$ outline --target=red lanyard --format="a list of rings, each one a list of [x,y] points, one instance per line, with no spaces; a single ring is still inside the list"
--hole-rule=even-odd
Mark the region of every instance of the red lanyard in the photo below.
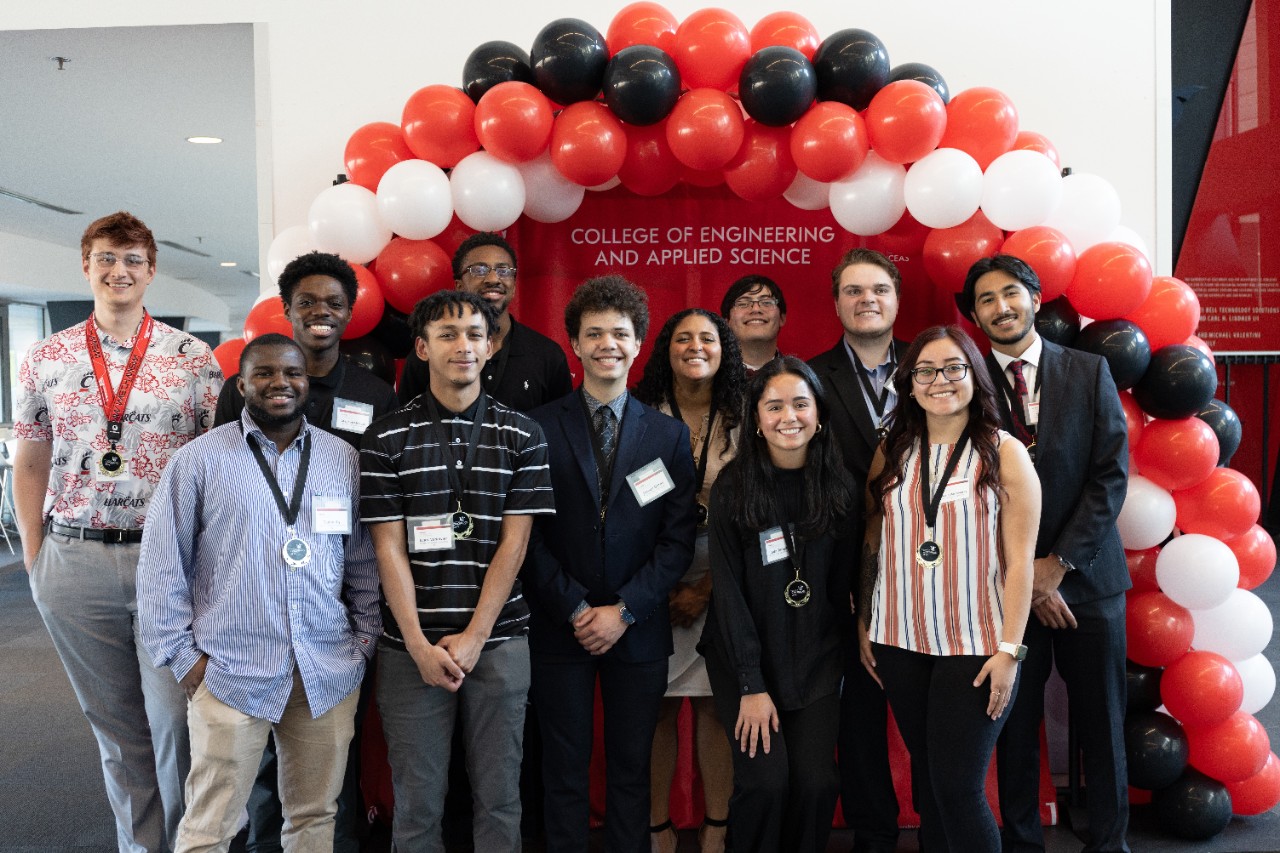
[[[108,367],[98,336],[96,325],[92,315],[86,323],[86,340],[107,424],[107,437],[114,449],[122,434],[122,424],[128,399],[139,372],[150,343],[154,322],[149,313],[144,310],[144,316],[117,390],[112,388]]]

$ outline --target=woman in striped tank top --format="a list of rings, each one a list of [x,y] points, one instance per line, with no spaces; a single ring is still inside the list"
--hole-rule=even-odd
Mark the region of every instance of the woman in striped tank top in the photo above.
[[[994,387],[975,343],[957,326],[935,326],[922,332],[907,351],[893,379],[899,400],[889,432],[873,459],[868,482],[868,516],[858,608],[861,660],[882,685],[908,749],[921,821],[921,846],[931,851],[995,851],[1002,845],[995,819],[985,797],[984,781],[994,746],[1017,686],[1018,663],[1026,653],[1021,643],[1030,608],[1033,552],[1040,511],[1040,485],[1025,446],[1000,429]]]

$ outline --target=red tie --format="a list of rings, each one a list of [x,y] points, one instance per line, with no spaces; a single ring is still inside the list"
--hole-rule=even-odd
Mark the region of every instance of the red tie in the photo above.
[[[1014,435],[1025,445],[1029,446],[1034,443],[1034,438],[1025,421],[1026,403],[1028,396],[1028,387],[1022,370],[1024,362],[1021,358],[1011,362],[1009,366],[1014,382],[1014,392],[1017,402],[1016,406],[1011,407],[1011,411]]]

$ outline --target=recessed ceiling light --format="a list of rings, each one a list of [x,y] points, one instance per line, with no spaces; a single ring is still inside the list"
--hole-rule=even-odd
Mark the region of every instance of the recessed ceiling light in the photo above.
[[[220,263],[220,267],[236,267],[238,263],[229,261],[225,261]]]
[[[222,138],[211,136],[193,136],[187,138],[187,141],[194,144],[218,144],[222,142]]]

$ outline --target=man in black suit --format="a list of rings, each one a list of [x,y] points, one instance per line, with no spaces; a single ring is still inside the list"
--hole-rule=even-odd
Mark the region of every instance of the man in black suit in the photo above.
[[[650,777],[649,756],[673,648],[667,594],[690,565],[695,537],[694,469],[687,426],[631,399],[626,381],[649,324],[644,291],[617,275],[591,279],[578,288],[565,310],[566,329],[574,352],[584,366],[581,388],[530,413],[546,434],[556,513],[535,523],[522,576],[531,610],[532,699],[537,707],[555,710],[538,716],[542,733],[547,851],[585,853],[588,847],[589,779],[595,685],[598,676],[603,703],[606,770],[605,850],[641,853],[649,848]]]
[[[1126,701],[1125,591],[1131,585],[1116,520],[1126,494],[1128,449],[1125,418],[1106,361],[1095,355],[1063,348],[1039,337],[1034,324],[1042,290],[1036,273],[1023,261],[1003,254],[974,263],[958,302],[992,342],[986,364],[998,389],[1004,428],[1030,446],[1044,495],[1034,566],[1033,611],[1024,639],[1029,652],[1022,665],[1021,686],[998,744],[998,770],[1004,852],[1044,850],[1039,808],[1040,739],[1045,683],[1055,662],[1067,686],[1071,716],[1082,743],[1088,799],[1087,851],[1125,851],[1128,810],[1123,718]]]
[[[843,256],[832,273],[832,296],[845,332],[833,348],[809,361],[832,400],[830,422],[846,466],[860,487],[864,486],[872,457],[896,401],[891,378],[906,344],[893,338],[893,325],[898,312],[901,278],[896,266],[877,251],[856,247]],[[860,664],[856,647],[851,646],[846,657],[845,681],[842,691],[839,754],[842,811],[847,825],[854,830],[854,851],[892,851],[896,847],[899,809],[889,765],[887,739],[887,707],[883,691]]]

